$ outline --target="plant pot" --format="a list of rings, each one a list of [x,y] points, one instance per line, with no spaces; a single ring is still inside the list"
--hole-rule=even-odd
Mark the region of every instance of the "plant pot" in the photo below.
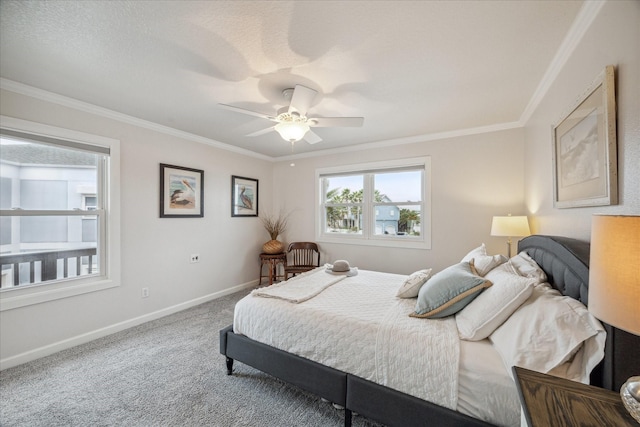
[[[284,247],[283,243],[277,240],[270,240],[263,245],[262,249],[264,253],[271,254],[276,254],[284,252]]]

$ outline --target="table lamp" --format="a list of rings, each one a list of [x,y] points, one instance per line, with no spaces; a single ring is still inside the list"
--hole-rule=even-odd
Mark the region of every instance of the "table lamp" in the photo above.
[[[508,249],[508,257],[511,258],[511,237],[522,236],[528,236],[531,234],[527,218],[526,216],[512,216],[510,214],[507,216],[494,216],[492,221],[491,236],[504,236],[508,237],[507,243]]]
[[[636,335],[640,335],[640,216],[594,215],[592,219],[588,305],[589,311],[600,320],[612,326]],[[623,403],[633,418],[640,422],[640,376],[633,376],[623,385],[620,391]]]

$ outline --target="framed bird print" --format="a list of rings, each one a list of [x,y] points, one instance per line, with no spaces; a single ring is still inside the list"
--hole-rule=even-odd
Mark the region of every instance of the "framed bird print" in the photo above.
[[[258,216],[258,181],[259,180],[232,175],[231,196],[231,217],[254,217]]]
[[[183,218],[204,217],[204,171],[190,168],[166,164],[160,164],[160,218]]]

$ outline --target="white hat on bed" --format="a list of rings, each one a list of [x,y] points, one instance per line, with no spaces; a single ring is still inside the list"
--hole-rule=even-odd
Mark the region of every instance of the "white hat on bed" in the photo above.
[[[344,260],[337,260],[331,265],[327,265],[326,272],[332,274],[339,275],[354,276],[358,274],[357,267],[351,268],[348,261]]]

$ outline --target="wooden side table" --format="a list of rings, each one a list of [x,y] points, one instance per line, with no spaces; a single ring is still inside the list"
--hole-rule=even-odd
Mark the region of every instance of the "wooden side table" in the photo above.
[[[637,423],[626,410],[618,393],[605,389],[517,367],[513,367],[516,383],[527,422],[529,427],[595,426],[638,427]]]
[[[259,282],[258,286],[261,286],[263,278],[269,278],[269,286],[279,279],[284,281],[284,272],[283,270],[282,274],[278,274],[278,265],[282,265],[282,271],[286,265],[286,253],[282,253],[274,254],[260,253],[260,269]],[[263,274],[265,264],[267,267],[267,274]]]

